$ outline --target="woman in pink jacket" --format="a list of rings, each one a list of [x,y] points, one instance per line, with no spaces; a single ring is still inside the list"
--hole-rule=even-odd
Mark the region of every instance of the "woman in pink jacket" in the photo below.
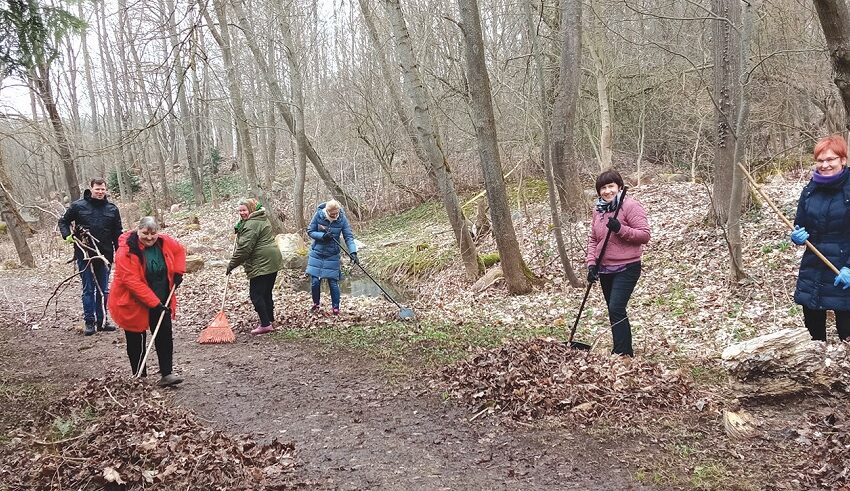
[[[607,304],[613,339],[613,354],[633,356],[631,329],[626,310],[627,304],[641,274],[641,262],[642,246],[650,241],[650,229],[645,211],[640,203],[629,197],[622,199],[624,183],[620,174],[613,170],[608,170],[599,175],[596,181],[596,190],[599,195],[593,215],[587,250],[588,282],[600,281],[604,297]],[[610,233],[610,238],[600,262],[599,257],[606,239]],[[619,206],[620,212],[614,217]]]

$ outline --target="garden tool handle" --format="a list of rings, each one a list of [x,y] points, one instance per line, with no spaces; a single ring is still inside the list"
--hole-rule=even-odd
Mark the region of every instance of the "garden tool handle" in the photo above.
[[[135,378],[140,378],[144,370],[145,364],[155,340],[166,312],[164,309],[160,314],[159,318],[140,364],[139,364],[137,373],[135,374]],[[164,304],[167,307],[170,303],[170,301],[175,291],[176,287],[173,285]]]
[[[230,275],[226,275],[226,279],[224,288],[222,296],[221,306],[220,311],[223,311],[227,297],[226,297]]]
[[[755,180],[742,163],[738,162],[737,165],[748,181],[750,185],[759,195],[773,210],[786,225],[793,231],[794,229],[794,225],[764,192],[759,187]],[[837,275],[841,272],[833,265],[831,261],[827,258],[808,240],[806,240],[805,244],[810,251],[814,254],[828,267]]]
[[[349,257],[361,270],[382,292],[385,296],[401,310],[404,308],[372,277],[359,262],[355,262],[351,253],[347,249],[342,247],[342,245],[337,238],[331,235],[331,237],[341,250],[345,251]]]

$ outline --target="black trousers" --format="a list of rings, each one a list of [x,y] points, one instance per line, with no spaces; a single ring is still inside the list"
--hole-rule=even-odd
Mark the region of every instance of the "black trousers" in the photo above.
[[[641,264],[639,261],[627,265],[625,269],[617,273],[599,275],[599,279],[605,300],[607,304],[613,339],[613,346],[612,353],[622,355],[633,356],[632,339],[630,324],[627,314],[626,308],[641,273]]]
[[[249,281],[249,296],[259,316],[261,325],[266,326],[274,322],[274,303],[272,294],[277,274],[277,272],[252,278]]]
[[[172,321],[170,316],[167,312],[163,317],[163,319],[156,337],[154,343],[159,364],[160,374],[164,376],[172,373],[173,348],[173,340]],[[127,353],[129,358],[133,375],[137,374],[146,348],[146,332],[138,333],[134,332],[125,331]],[[149,315],[149,327],[152,333],[159,319],[159,315],[150,310]],[[142,377],[147,375],[146,367],[142,367]]]
[[[827,311],[811,309],[803,306],[804,323],[811,335],[813,340],[826,341],[826,327]],[[839,338],[843,341],[850,339],[850,311],[834,311]]]

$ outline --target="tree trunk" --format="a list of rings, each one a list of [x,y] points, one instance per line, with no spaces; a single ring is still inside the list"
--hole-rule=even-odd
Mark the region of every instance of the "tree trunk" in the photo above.
[[[21,265],[32,268],[35,267],[35,261],[26,239],[28,227],[22,218],[11,196],[12,190],[11,183],[7,175],[2,153],[0,153],[0,216],[7,226],[7,230],[12,240],[19,258]]]
[[[477,279],[483,272],[483,265],[480,260],[469,227],[469,222],[464,215],[454,185],[454,179],[436,133],[431,117],[427,93],[423,84],[399,0],[385,0],[384,4],[393,26],[397,56],[403,72],[405,91],[413,106],[413,123],[416,129],[416,136],[426,156],[427,161],[433,173],[458,245],[467,275],[471,279]]]
[[[547,185],[548,200],[553,224],[552,231],[556,241],[556,246],[561,264],[569,284],[574,287],[581,287],[581,282],[575,273],[566,250],[561,219],[558,207],[557,192],[550,155],[550,143],[549,126],[547,122],[551,116],[549,101],[547,94],[547,81],[544,76],[543,65],[543,57],[539,43],[539,37],[533,20],[532,5],[530,0],[525,0],[524,5],[528,35],[531,42],[531,50],[534,62],[534,73],[538,81],[538,85],[541,119],[542,143],[541,152]]]
[[[730,377],[730,387],[737,392],[737,397],[746,398],[784,397],[797,394],[822,394],[850,392],[850,352],[847,343],[828,344],[820,341],[812,341],[808,329],[799,328],[781,330],[726,347],[721,357]]]
[[[176,70],[177,96],[180,110],[179,125],[182,132],[186,148],[187,166],[192,186],[195,206],[204,204],[205,198],[198,168],[201,163],[196,161],[197,153],[193,132],[192,121],[192,113],[187,99],[185,87],[185,75],[186,69],[183,65],[180,51],[182,47],[178,37],[174,19],[175,11],[174,0],[165,0],[166,6],[163,10],[166,14],[165,20],[167,27],[172,49],[174,53],[174,61],[173,66]]]
[[[291,92],[295,119],[296,159],[296,176],[293,200],[296,225],[296,229],[302,234],[306,233],[307,223],[305,218],[304,201],[304,190],[306,174],[307,139],[305,131],[304,102],[302,76],[302,69],[299,63],[295,44],[292,33],[292,27],[290,23],[290,11],[280,12],[280,27],[283,38],[286,59],[288,64]]]
[[[750,42],[753,36],[754,23],[751,4],[744,0],[740,0],[740,6],[743,10],[740,32],[739,58],[742,66],[737,83],[737,91],[739,98],[737,104],[738,112],[736,116],[735,164],[745,165],[748,115],[750,105],[748,87],[748,83],[743,80],[744,74],[748,73]],[[730,251],[730,265],[731,279],[736,283],[747,276],[744,269],[742,255],[741,218],[745,186],[743,174],[738,165],[734,165],[727,224],[727,234]]]
[[[561,27],[562,43],[559,73],[559,87],[551,120],[552,132],[551,162],[562,209],[570,220],[577,220],[584,213],[583,198],[577,160],[574,155],[574,129],[581,74],[581,25],[582,7],[580,1],[561,0]]]
[[[252,27],[248,22],[239,0],[235,0],[232,4],[240,26],[253,57],[271,90],[275,100],[276,107],[293,135],[296,134],[296,126],[294,118],[286,103],[287,100],[275,74],[271,71],[262,53],[254,40],[257,39]],[[348,214],[359,219],[365,215],[365,210],[359,202],[345,191],[335,180],[325,166],[308,137],[306,141],[306,155],[313,165],[316,172],[332,196],[345,206]]]
[[[613,131],[610,106],[608,92],[608,77],[603,63],[601,49],[598,44],[590,49],[591,57],[594,63],[594,73],[596,82],[597,94],[597,99],[599,110],[599,160],[600,172],[612,167],[613,149]],[[600,45],[603,41],[596,40]]]
[[[84,73],[87,93],[89,100],[90,108],[90,115],[92,123],[92,129],[94,141],[97,148],[97,154],[96,169],[99,176],[106,179],[106,168],[102,151],[103,144],[99,121],[98,113],[97,100],[95,94],[92,70],[92,63],[87,41],[86,31],[85,29],[80,32],[81,40],[81,45],[85,68]],[[78,3],[78,17],[84,19],[82,3]]]
[[[250,192],[268,206],[271,206],[265,192],[260,188],[257,173],[253,142],[248,126],[248,121],[244,106],[241,88],[232,53],[226,7],[223,0],[213,0],[213,4],[219,23],[219,28],[217,32],[205,8],[203,12],[212,34],[221,49],[224,63],[235,121],[246,162]],[[277,233],[282,232],[282,225],[275,213],[267,213],[272,228]]]
[[[38,65],[36,69],[34,82],[50,121],[56,141],[61,162],[66,186],[71,200],[77,200],[80,196],[80,187],[75,164],[66,135],[65,128],[52,93],[50,77],[50,69],[48,65]]]
[[[712,0],[713,11],[716,17],[714,24],[714,89],[716,128],[717,133],[715,146],[713,180],[713,212],[716,225],[726,226],[732,189],[736,142],[735,127],[738,109],[741,66],[739,29],[741,17],[740,0]]]
[[[843,101],[845,128],[850,131],[850,8],[845,0],[813,0],[827,44],[834,72],[834,81]]]
[[[477,0],[458,0],[461,21],[460,25],[464,40],[464,47],[473,119],[473,123],[476,133],[492,223],[493,234],[496,241],[507,286],[510,294],[525,294],[532,290],[529,270],[523,259],[516,236],[504,181],[494,117],[489,75],[484,57],[484,46]]]

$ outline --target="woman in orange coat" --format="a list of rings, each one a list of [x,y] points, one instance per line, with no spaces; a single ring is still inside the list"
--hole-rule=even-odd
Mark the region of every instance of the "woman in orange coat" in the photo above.
[[[180,285],[185,268],[186,256],[184,247],[174,239],[164,234],[160,234],[158,224],[153,217],[143,217],[136,230],[126,232],[118,239],[119,246],[115,259],[115,275],[108,302],[109,310],[113,320],[125,331],[127,350],[134,376],[142,369],[142,376],[146,376],[146,368],[140,366],[146,346],[146,333],[148,329],[153,331],[162,313],[162,321],[155,342],[161,377],[159,386],[178,385],[183,379],[172,373],[173,342],[172,321],[176,312],[176,297],[172,294],[170,302],[166,305],[171,289]]]

